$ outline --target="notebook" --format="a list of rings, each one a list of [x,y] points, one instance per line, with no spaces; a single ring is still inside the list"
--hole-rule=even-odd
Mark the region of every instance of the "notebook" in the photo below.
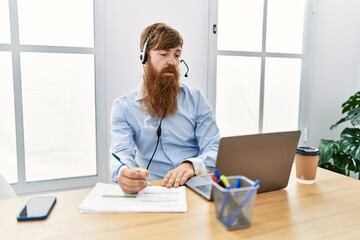
[[[260,182],[258,192],[259,193],[283,189],[287,186],[300,136],[301,131],[290,131],[286,132],[264,133],[260,134],[225,137],[220,139],[219,147],[216,164],[216,168],[224,175],[229,176],[242,175],[254,181],[258,178]],[[212,180],[210,175],[204,175],[191,178],[184,184],[205,198],[211,201],[211,196]]]

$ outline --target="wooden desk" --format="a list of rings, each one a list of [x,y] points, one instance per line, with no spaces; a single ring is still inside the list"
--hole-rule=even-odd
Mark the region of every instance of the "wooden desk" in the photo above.
[[[259,194],[257,196],[252,225],[250,228],[231,231],[225,230],[216,220],[214,210],[214,203],[206,201],[187,188],[188,208],[188,213],[154,213],[80,214],[78,210],[79,205],[91,189],[86,189],[54,193],[59,199],[47,221],[17,223],[16,216],[30,197],[25,197],[0,201],[0,239],[45,239],[49,240],[64,239],[184,239],[313,239],[357,239],[360,235],[360,181],[318,168],[316,184],[310,185],[303,185],[296,183],[294,168],[287,188],[283,190]]]

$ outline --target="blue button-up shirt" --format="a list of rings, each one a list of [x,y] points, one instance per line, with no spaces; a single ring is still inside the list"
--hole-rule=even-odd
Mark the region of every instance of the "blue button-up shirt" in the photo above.
[[[161,125],[161,134],[158,147],[149,168],[149,180],[163,179],[167,172],[175,168],[185,161],[189,161],[193,163],[196,175],[209,173],[214,169],[218,149],[219,139],[219,132],[212,107],[200,91],[181,84],[181,90],[177,99],[177,109],[176,113],[163,119]],[[110,159],[110,170],[112,174],[112,180],[116,182],[119,174],[119,170],[123,165],[112,156],[111,153],[115,153],[124,163],[131,167],[137,167],[146,168],[155,149],[157,141],[157,129],[161,119],[149,116],[144,110],[139,101],[143,98],[142,93],[142,83],[140,83],[136,89],[127,94],[116,99],[113,104],[111,118],[111,138]]]

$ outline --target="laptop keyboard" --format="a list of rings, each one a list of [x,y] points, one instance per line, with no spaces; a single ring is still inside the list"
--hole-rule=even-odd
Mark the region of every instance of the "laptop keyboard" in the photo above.
[[[204,193],[209,194],[211,193],[211,191],[212,185],[210,184],[206,184],[208,185],[201,185],[195,187]]]

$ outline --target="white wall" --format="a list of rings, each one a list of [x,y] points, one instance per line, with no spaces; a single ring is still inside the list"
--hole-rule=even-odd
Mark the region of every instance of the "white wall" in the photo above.
[[[321,138],[338,139],[340,134],[345,125],[341,125],[335,130],[330,130],[329,127],[341,119],[341,104],[347,100],[351,95],[360,90],[360,0],[315,0],[315,12],[312,16],[311,25],[310,66],[309,73],[307,121],[308,129],[308,145],[318,146]]]

